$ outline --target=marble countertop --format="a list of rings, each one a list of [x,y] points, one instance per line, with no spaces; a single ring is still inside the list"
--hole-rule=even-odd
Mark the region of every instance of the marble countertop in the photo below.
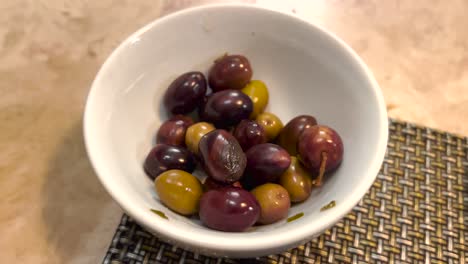
[[[99,183],[86,156],[82,132],[82,114],[87,93],[97,70],[108,55],[126,36],[145,24],[163,15],[190,6],[214,2],[199,0],[178,0],[174,1],[134,0],[65,1],[61,0],[0,0],[0,114],[0,234],[1,260],[5,263],[98,263],[102,260],[122,213],[121,209],[114,203]],[[368,0],[300,0],[294,1],[245,1],[287,10],[326,27],[348,42],[367,63],[376,76],[388,104],[389,116],[468,136],[468,30],[468,2],[464,0],[443,1],[403,0],[388,1]]]

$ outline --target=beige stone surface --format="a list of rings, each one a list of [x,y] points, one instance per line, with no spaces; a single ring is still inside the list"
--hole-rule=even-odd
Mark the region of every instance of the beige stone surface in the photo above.
[[[114,47],[128,35],[143,25],[163,15],[186,7],[215,1],[100,0],[96,1],[74,0],[0,0],[0,235],[1,263],[96,263],[101,261],[122,212],[101,187],[86,156],[82,132],[82,114],[87,92],[98,68]],[[322,25],[331,30],[346,41],[362,56],[374,73],[391,108],[390,116],[468,136],[468,2],[464,0],[405,0],[386,1],[372,0],[305,0],[301,1],[256,1],[262,5],[284,9]]]

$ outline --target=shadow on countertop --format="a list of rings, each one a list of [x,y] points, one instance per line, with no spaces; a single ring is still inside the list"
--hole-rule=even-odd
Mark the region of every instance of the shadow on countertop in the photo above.
[[[100,262],[104,256],[121,215],[121,211],[102,186],[94,172],[87,156],[84,144],[82,123],[81,119],[68,131],[58,145],[55,153],[50,161],[48,176],[44,183],[42,190],[46,202],[42,210],[44,223],[47,231],[47,240],[55,254],[61,258],[61,263],[77,262],[82,263],[93,263]]]

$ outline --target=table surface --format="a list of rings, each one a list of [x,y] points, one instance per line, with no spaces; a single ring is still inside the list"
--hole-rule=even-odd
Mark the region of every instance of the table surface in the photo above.
[[[99,183],[86,156],[82,132],[82,114],[87,93],[97,70],[108,55],[126,36],[147,23],[161,16],[186,7],[220,1],[187,0],[165,1],[146,0],[122,1],[0,0],[0,121],[2,125],[0,131],[0,246],[4,263],[99,263],[104,255],[123,211],[111,199]],[[320,0],[314,1],[245,1],[285,10],[324,26],[349,43],[366,62],[374,73],[388,102],[389,116],[468,136],[468,33],[467,0],[442,1],[404,0],[389,1],[367,0]]]

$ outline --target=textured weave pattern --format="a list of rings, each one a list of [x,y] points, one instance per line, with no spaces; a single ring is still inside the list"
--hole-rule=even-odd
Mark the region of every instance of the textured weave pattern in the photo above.
[[[118,263],[346,263],[468,263],[468,233],[465,225],[468,221],[468,138],[462,138],[454,135],[395,121],[390,121],[390,136],[386,157],[376,181],[361,202],[343,219],[320,236],[301,246],[281,254],[248,260],[216,259],[195,254],[172,246],[159,240],[141,228],[127,216],[123,217],[104,260],[105,264]]]

